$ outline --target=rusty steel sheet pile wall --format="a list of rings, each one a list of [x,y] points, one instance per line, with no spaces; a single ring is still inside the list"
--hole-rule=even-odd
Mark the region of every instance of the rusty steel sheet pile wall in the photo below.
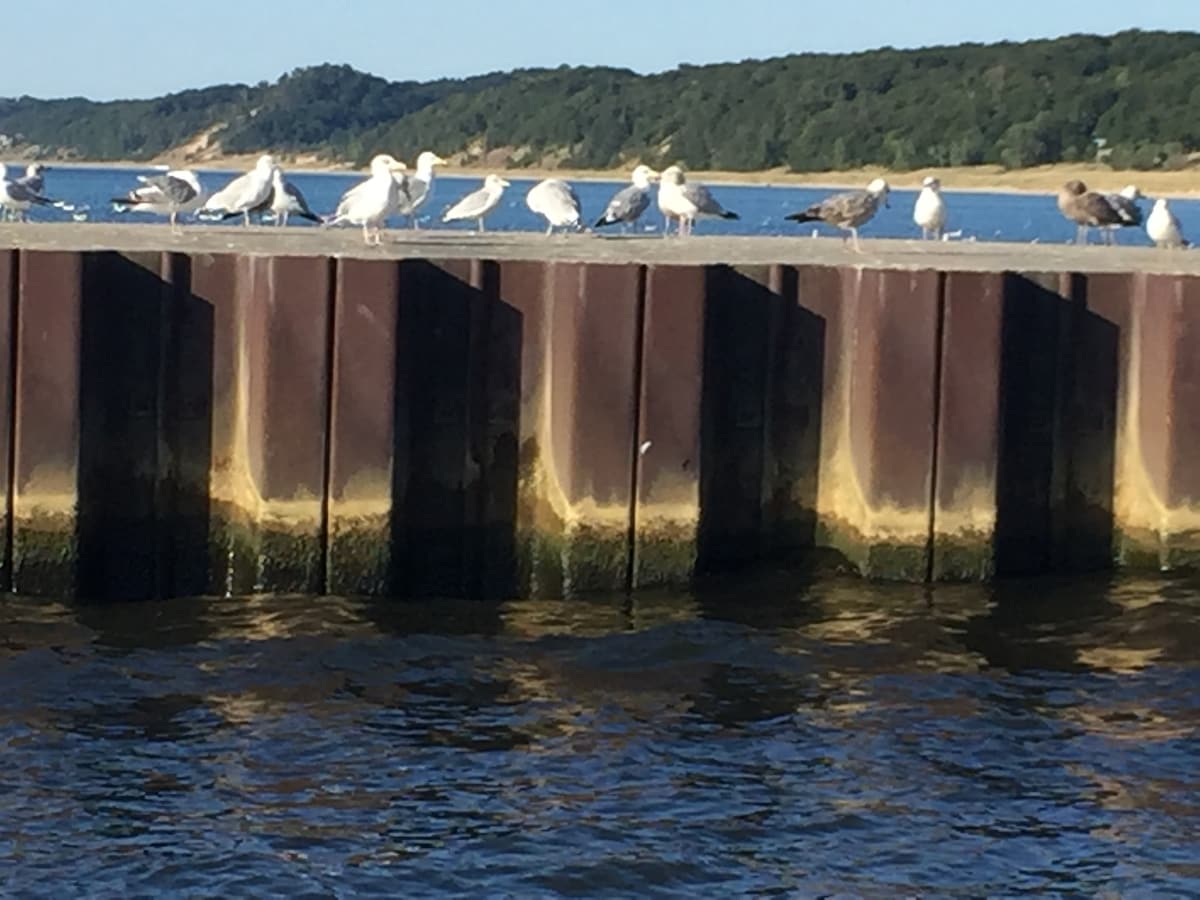
[[[9,250],[0,252],[0,439],[4,465],[3,586],[27,594],[121,597],[268,592],[465,597],[552,596],[686,583],[695,577],[776,560],[908,581],[965,580],[1121,566],[1155,570],[1196,566],[1200,550],[1200,278],[1168,275],[978,272],[808,265],[690,265]]]

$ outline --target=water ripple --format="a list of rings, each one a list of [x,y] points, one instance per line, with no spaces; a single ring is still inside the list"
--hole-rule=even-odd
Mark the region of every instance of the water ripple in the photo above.
[[[261,597],[83,608],[12,597],[0,603],[0,716],[0,892],[16,896],[213,895],[355,896],[366,892],[410,896],[858,896],[1173,895],[1200,893],[1200,865],[1193,838],[1200,828],[1200,665],[1200,594],[1194,581],[1096,581],[927,590],[836,581],[798,587],[788,581],[713,586],[694,594],[476,606]]]

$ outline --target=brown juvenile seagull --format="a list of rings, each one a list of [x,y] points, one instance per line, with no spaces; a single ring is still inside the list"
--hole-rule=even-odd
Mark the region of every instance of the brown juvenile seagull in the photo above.
[[[854,250],[862,252],[857,229],[873,218],[881,205],[886,205],[890,187],[884,179],[876,179],[870,183],[865,191],[849,192],[832,196],[800,212],[787,215],[786,219],[798,222],[820,221],[849,233],[853,237]]]
[[[1058,194],[1057,202],[1060,212],[1069,220],[1077,224],[1076,244],[1086,244],[1090,228],[1108,228],[1124,224],[1121,215],[1105,197],[1095,192],[1089,191],[1084,183],[1078,180],[1072,180],[1064,185]]]

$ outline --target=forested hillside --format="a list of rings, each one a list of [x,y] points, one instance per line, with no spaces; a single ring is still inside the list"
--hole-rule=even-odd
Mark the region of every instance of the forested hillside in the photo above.
[[[889,49],[846,55],[809,54],[723,65],[687,66],[654,76],[607,68],[521,70],[462,80],[391,82],[338,65],[297,70],[273,84],[218,86],[150,100],[97,103],[84,100],[0,99],[0,133],[20,147],[34,146],[40,155],[103,159],[151,159],[210,129],[225,152],[315,153],[336,160],[360,162],[381,148],[407,159],[426,147],[469,161],[499,150],[507,163],[606,168],[638,158],[654,163],[677,160],[695,169],[755,170],[783,166],[802,172],[877,164],[900,170],[939,165],[995,163],[1017,168],[1047,163],[1095,159],[1100,149],[1116,167],[1169,167],[1200,148],[1200,34],[1134,32],[1107,37],[1083,36],[1018,44],[971,45],[904,51]]]

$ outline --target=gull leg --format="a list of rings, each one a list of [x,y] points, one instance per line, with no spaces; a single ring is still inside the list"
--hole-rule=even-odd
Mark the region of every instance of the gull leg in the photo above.
[[[369,226],[364,222],[363,229],[364,241],[367,245],[371,245]]]
[[[553,230],[554,226],[550,225],[547,229],[545,235],[546,233],[546,237],[551,237],[553,234]]]
[[[485,231],[485,227],[483,218],[482,217],[477,220],[478,229],[478,233],[483,234]]]
[[[853,238],[853,245],[856,253],[864,253],[859,237],[858,229],[856,227],[851,229],[851,233]]]

